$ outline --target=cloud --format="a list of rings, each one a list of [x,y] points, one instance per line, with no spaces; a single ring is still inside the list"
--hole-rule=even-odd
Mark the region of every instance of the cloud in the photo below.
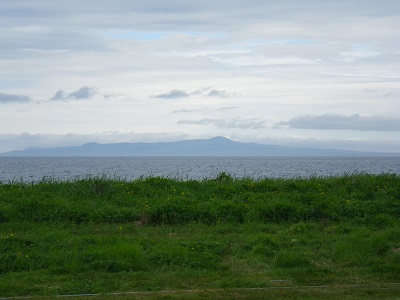
[[[0,103],[4,104],[9,103],[27,103],[32,101],[32,100],[29,96],[23,95],[8,94],[4,93],[0,93]]]
[[[200,89],[190,93],[191,96],[195,96],[212,97],[226,98],[231,97],[238,96],[238,94],[234,93],[230,93],[226,91],[214,89],[213,87],[206,87],[201,89]]]
[[[6,93],[18,93],[32,96],[41,105],[19,104],[30,110],[18,111],[9,103],[0,110],[0,130],[9,133],[19,133],[28,130],[34,133],[88,133],[104,130],[131,130],[136,127],[146,132],[182,130],[189,134],[199,133],[214,135],[239,133],[246,137],[303,135],[307,137],[361,137],[369,138],[398,135],[398,131],[294,130],[301,120],[289,120],[295,116],[318,115],[333,113],[349,117],[354,113],[362,115],[391,115],[397,118],[400,72],[400,34],[398,0],[354,0],[350,1],[286,0],[254,0],[244,1],[230,0],[210,1],[156,1],[122,0],[110,1],[88,0],[35,0],[0,1],[0,42],[1,46],[0,91]],[[243,130],[239,126],[257,126],[257,120],[246,124],[243,119],[262,118],[270,128],[270,122],[286,121],[278,125],[283,129]],[[215,120],[207,125],[177,125],[178,120],[197,121],[203,118]],[[78,91],[82,85],[99,87],[100,93],[91,97],[89,90]],[[237,110],[224,112],[216,110],[221,106],[239,106]],[[67,110],[60,102],[80,104],[75,108]],[[102,92],[114,91],[128,96],[107,96]],[[238,130],[226,130],[228,125],[237,126]],[[337,128],[343,121],[337,121],[331,128]],[[231,92],[243,93],[246,97],[241,97]],[[368,93],[363,90],[370,89],[378,93]],[[272,120],[265,119],[266,113],[271,116]],[[206,111],[194,111],[198,107]]]
[[[62,90],[57,91],[56,94],[49,100],[63,100],[68,98],[68,95]]]
[[[328,136],[325,138],[297,137],[280,137],[270,138],[272,137],[256,139],[253,138],[248,140],[247,136],[236,136],[236,140],[268,144],[272,144],[291,147],[305,147],[327,149],[338,149],[369,152],[370,151],[378,152],[399,153],[400,137],[388,138],[383,137],[365,138],[332,138]]]
[[[167,93],[154,96],[152,97],[154,98],[158,98],[171,99],[180,98],[189,97],[189,94],[184,91],[180,90],[171,90],[171,91]]]
[[[223,107],[219,109],[216,110],[218,111],[227,111],[235,109],[236,109],[240,108],[236,106],[233,106],[229,107]]]
[[[311,115],[300,116],[293,118],[288,121],[283,121],[277,124],[291,127],[289,128],[308,129],[333,130],[346,130],[369,131],[400,131],[400,118],[373,116],[361,116],[358,114],[354,114],[349,116],[333,114],[326,114],[322,115],[310,116]]]
[[[207,112],[207,109],[183,109],[179,110],[174,110],[172,113],[176,114],[181,113],[198,113]]]
[[[62,90],[57,91],[56,93],[50,100],[58,101],[59,100],[82,100],[89,99],[96,95],[98,93],[97,89],[93,87],[84,86],[82,87],[76,91],[72,92],[68,94],[66,93]]]
[[[198,109],[187,109],[175,110],[171,112],[175,114],[182,113],[208,113],[212,111],[208,108],[200,108]],[[218,109],[214,110],[218,112],[223,112],[239,108],[235,106],[230,106],[232,107],[222,107]]]
[[[213,97],[226,98],[236,96],[239,94],[231,93],[230,93],[226,91],[214,89],[211,87],[206,87],[208,88],[203,88],[192,92],[188,92],[181,90],[176,89],[164,94],[153,96],[153,98],[162,98],[169,99],[180,98],[197,96],[206,97]]]
[[[76,91],[69,94],[68,97],[68,98],[79,99],[87,99],[97,94],[97,90],[91,87],[81,87],[80,89]]]
[[[238,118],[230,120],[218,119],[213,119],[205,118],[198,120],[182,120],[178,121],[178,124],[194,125],[205,126],[211,125],[220,128],[228,128],[251,129],[256,129],[265,128],[265,121],[261,119],[253,118],[255,119],[242,119]]]
[[[209,97],[217,97],[226,98],[231,96],[232,95],[225,91],[217,90],[214,89],[210,91],[206,94]]]

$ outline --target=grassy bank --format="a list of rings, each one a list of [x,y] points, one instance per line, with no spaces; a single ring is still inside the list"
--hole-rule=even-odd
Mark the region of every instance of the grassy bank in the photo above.
[[[115,292],[143,292],[119,297],[137,297],[149,299],[203,299],[208,293],[214,297],[234,299],[240,297],[254,299],[276,294],[281,296],[342,298],[350,295],[361,299],[377,296],[391,298],[400,293],[400,275],[400,177],[396,175],[355,175],[330,178],[288,179],[235,179],[222,172],[217,178],[199,181],[182,181],[164,178],[146,178],[130,181],[95,178],[66,182],[47,180],[34,184],[15,182],[0,184],[0,297],[35,295],[104,294]],[[175,293],[159,294],[166,289]],[[320,286],[312,290],[309,286]]]

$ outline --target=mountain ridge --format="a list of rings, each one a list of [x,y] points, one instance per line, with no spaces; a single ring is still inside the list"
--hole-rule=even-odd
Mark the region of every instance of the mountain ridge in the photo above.
[[[95,142],[91,142],[78,146],[43,148],[32,147],[22,150],[17,150],[1,153],[0,156],[381,156],[400,155],[400,153],[390,153],[368,152],[334,149],[325,149],[302,147],[291,147],[269,144],[247,143],[234,141],[224,137],[219,136],[208,139],[202,139],[184,140],[172,142],[162,142],[146,143],[142,142],[132,143],[127,142],[102,144]]]

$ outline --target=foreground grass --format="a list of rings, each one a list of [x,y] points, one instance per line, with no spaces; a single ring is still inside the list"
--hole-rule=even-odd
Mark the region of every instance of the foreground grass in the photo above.
[[[35,295],[102,294],[107,298],[108,293],[141,291],[141,294],[120,294],[119,298],[168,299],[202,299],[206,297],[225,299],[261,299],[266,296],[301,298],[393,298],[400,293],[400,286],[391,284],[400,282],[400,177],[395,175],[356,175],[333,178],[289,179],[235,179],[222,172],[217,178],[203,181],[182,181],[163,178],[145,178],[133,181],[113,180],[105,178],[92,178],[69,182],[44,181],[34,184],[16,182],[0,184],[0,297]]]

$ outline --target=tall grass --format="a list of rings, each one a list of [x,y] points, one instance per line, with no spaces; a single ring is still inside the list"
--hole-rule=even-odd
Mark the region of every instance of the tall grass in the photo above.
[[[351,220],[373,224],[383,227],[391,224],[399,218],[400,214],[398,200],[400,196],[399,187],[399,177],[395,175],[381,175],[377,176],[359,175],[329,178],[291,179],[265,179],[258,181],[247,179],[234,179],[223,173],[215,179],[200,181],[181,181],[157,177],[127,181],[102,178],[91,178],[69,182],[43,181],[36,184],[22,183],[0,184],[0,221],[61,222],[73,222],[77,223],[100,222],[119,223],[135,221],[150,224],[184,224],[192,221],[213,224],[224,222],[232,222],[241,223],[250,221],[271,222],[330,221]]]
[[[118,180],[103,177],[64,182],[46,180],[36,183],[13,182],[0,184],[0,296],[47,295],[81,293],[96,293],[137,290],[216,288],[249,288],[270,287],[283,282],[292,285],[303,285],[391,283],[400,281],[400,179],[398,175],[385,174],[373,176],[363,174],[329,178],[289,179],[236,179],[222,172],[217,178],[198,181],[183,181],[159,177],[143,178],[132,181]]]

